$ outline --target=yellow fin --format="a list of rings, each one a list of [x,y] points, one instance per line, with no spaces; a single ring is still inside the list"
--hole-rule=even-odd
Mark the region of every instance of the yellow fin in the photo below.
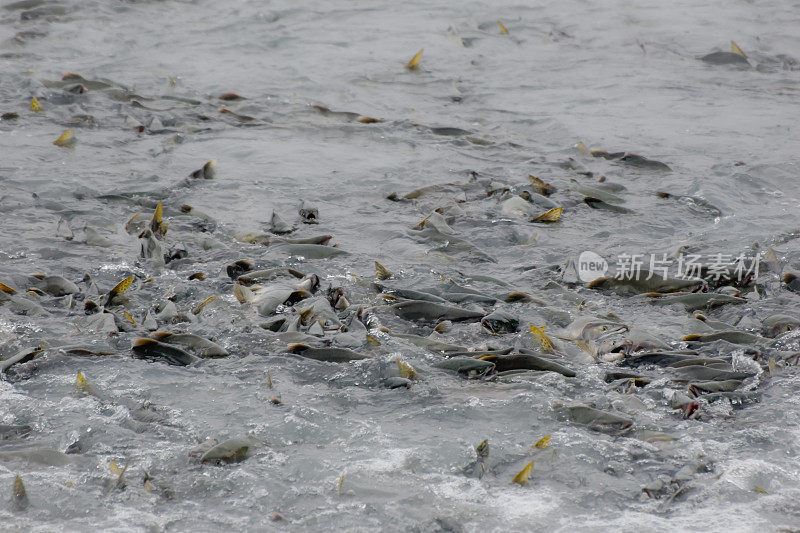
[[[536,341],[541,349],[546,352],[551,353],[555,353],[555,348],[552,341],[543,331],[547,326],[537,327],[531,324],[529,325],[530,331]]]
[[[159,202],[155,209],[151,222],[151,231],[155,234],[157,234],[163,237],[167,231],[167,225],[163,221],[163,209],[162,202]]]
[[[777,364],[774,358],[770,356],[768,363],[769,376],[773,376],[776,374],[777,370]]]
[[[235,295],[240,303],[243,304],[253,300],[254,296],[251,290],[247,287],[238,283],[234,283],[233,290]]]
[[[740,55],[745,58],[747,58],[747,56],[741,49],[734,41],[731,41],[731,50],[732,52]]]
[[[217,298],[217,295],[212,295],[199,304],[194,310],[193,308],[193,314],[197,315],[198,314],[202,311],[205,306],[212,301]]]
[[[96,393],[88,381],[81,372],[78,372],[75,384],[75,388],[78,392],[91,395],[96,395]]]
[[[116,481],[116,486],[120,485],[122,481],[122,479],[129,466],[130,462],[131,461],[126,461],[125,465],[119,473],[119,475]],[[118,466],[116,470],[119,470]]]
[[[540,215],[532,219],[531,222],[557,222],[560,218],[562,213],[563,207],[557,207],[547,211]]]
[[[340,496],[341,494],[344,481],[345,475],[346,474],[342,473],[337,484],[337,492]]]
[[[529,464],[524,467],[512,480],[512,482],[517,483],[522,486],[526,485],[532,469],[534,463],[533,459]]]
[[[123,311],[124,316],[133,324],[135,325],[137,324],[135,320],[127,311]]]
[[[273,383],[270,372],[268,370],[267,375],[267,386],[270,390],[271,389],[273,388]]]
[[[371,335],[367,334],[366,336],[366,340],[371,343],[380,346],[381,344],[381,342]]]
[[[129,289],[134,279],[134,276],[129,276],[120,282],[113,288],[109,292],[109,297],[118,296],[122,294]]]
[[[769,494],[765,490],[757,486],[754,486],[754,490],[757,492],[764,494]]]
[[[503,22],[498,21],[497,24],[498,24],[500,28],[501,34],[508,35],[509,33],[508,29],[501,23]]]
[[[590,151],[582,141],[580,141],[574,146],[577,150],[586,154],[590,154]]]
[[[116,461],[111,460],[109,466],[109,470],[114,474],[120,475],[121,471],[121,470],[115,462]]]
[[[141,211],[139,211],[128,220],[125,225],[125,229],[127,232],[131,224],[141,213]]]
[[[410,70],[414,70],[418,69],[422,53],[423,53],[424,49],[422,49],[407,63],[406,67]]]
[[[479,458],[486,458],[489,454],[489,448],[488,439],[486,439],[476,446],[476,452]]]
[[[172,76],[168,76],[169,81],[171,86],[174,87],[176,86],[176,83],[173,77]]]
[[[37,98],[33,97],[31,101],[30,106],[31,111],[35,112],[37,113],[42,111],[43,109]]]
[[[398,370],[401,377],[408,379],[414,379],[418,375],[414,368],[411,365],[400,359],[397,359]]]
[[[547,435],[535,443],[534,446],[535,447],[539,449],[545,449],[549,446],[549,442],[551,437],[551,435]]]
[[[74,129],[67,129],[53,144],[58,146],[65,147],[71,146],[75,142]]]
[[[16,293],[16,290],[0,282],[0,291],[12,295]]]
[[[385,280],[391,278],[392,274],[388,269],[379,263],[380,262],[375,261],[376,273],[376,278],[381,280]]]

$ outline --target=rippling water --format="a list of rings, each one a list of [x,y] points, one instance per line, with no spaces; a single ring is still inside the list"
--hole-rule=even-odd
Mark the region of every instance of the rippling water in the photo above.
[[[22,512],[0,503],[0,519],[14,530],[386,530],[759,529],[800,528],[797,369],[783,364],[771,375],[740,346],[720,343],[703,348],[702,355],[729,358],[734,368],[758,372],[742,388],[760,393],[760,402],[740,409],[713,403],[700,421],[668,407],[672,393],[686,389],[658,367],[649,386],[622,394],[602,379],[607,371],[628,369],[575,356],[564,358],[577,377],[546,373],[496,380],[468,380],[435,368],[442,356],[373,329],[380,346],[353,335],[345,340],[371,359],[343,364],[319,362],[285,354],[287,339],[258,326],[267,319],[236,300],[225,266],[246,257],[260,266],[286,265],[321,277],[321,289],[343,287],[351,304],[367,307],[382,304],[371,284],[376,259],[395,273],[392,288],[429,289],[449,279],[501,300],[481,310],[504,309],[520,318],[521,332],[493,336],[475,324],[455,325],[441,340],[474,349],[533,344],[526,324],[546,325],[554,333],[577,317],[614,315],[678,348],[697,324],[686,310],[559,283],[564,266],[586,249],[612,260],[621,254],[672,254],[682,247],[706,254],[756,255],[773,246],[786,272],[800,269],[797,129],[800,70],[800,4],[793,2],[581,2],[517,3],[174,1],[51,2],[29,0],[0,5],[0,112],[19,114],[0,121],[0,282],[25,290],[33,273],[59,275],[78,283],[82,293],[64,297],[17,295],[44,310],[36,315],[0,305],[0,358],[40,346],[47,350],[0,380],[0,423],[32,425],[32,433],[0,442],[0,489],[8,499],[15,474],[25,481],[30,505]],[[150,333],[141,326],[147,312],[161,309],[169,297],[191,321],[158,327],[214,337],[232,355],[180,368],[131,358],[131,340]],[[347,255],[324,259],[289,258],[278,248],[236,242],[243,232],[265,233],[273,210],[294,225],[300,197],[319,208],[319,225],[298,224],[292,238],[328,234]],[[796,314],[800,300],[768,272],[745,304],[710,311],[711,317],[755,331],[770,313]],[[502,211],[502,202],[527,183],[533,174],[557,187],[551,198],[565,209],[558,224],[541,225]],[[576,403],[624,414],[639,427],[678,437],[664,441],[598,432],[560,416],[559,406]],[[161,200],[168,228],[163,251],[185,248],[188,256],[163,265],[139,257],[140,243],[124,224],[139,211],[147,219]],[[130,275],[136,277],[125,307],[136,326],[115,311],[125,332],[89,331],[82,305]],[[193,451],[234,436],[255,443],[247,461],[225,466],[198,464]],[[572,183],[597,188],[600,176],[620,186],[629,215],[590,209]],[[574,146],[580,141],[593,148],[637,153],[670,165],[668,173],[589,156]],[[430,242],[412,230],[438,207],[459,239]],[[400,203],[385,199],[429,184],[473,183],[467,194],[435,194]],[[400,356],[421,373],[410,389],[387,389],[382,383]],[[750,66],[712,65],[697,58],[716,50],[728,51],[731,38],[748,54]],[[481,479],[465,472],[482,440],[490,440],[489,470]],[[4,454],[33,448],[65,452],[53,466]],[[393,332],[429,335],[432,327],[377,314]],[[105,347],[113,356],[68,356],[58,345]],[[109,489],[111,461],[128,465],[125,490]],[[655,196],[658,191],[701,198],[722,213]],[[212,158],[218,162],[215,180],[187,180],[186,176]],[[512,290],[524,291],[548,305],[501,302]],[[74,382],[80,370],[99,394],[76,395]],[[527,487],[509,482],[532,458],[535,464]],[[52,145],[70,127],[78,140],[71,149]],[[483,186],[491,181],[514,190],[487,197]],[[798,336],[787,335],[780,353],[798,352]],[[209,216],[204,220],[180,212],[184,203]],[[196,316],[189,311],[211,295],[219,296]],[[60,219],[75,233],[70,241],[57,233]],[[236,102],[217,99],[229,90],[247,98]],[[422,48],[419,70],[403,67]],[[312,103],[355,115],[321,113]],[[530,446],[550,434],[549,449]],[[29,109],[31,96],[44,107],[38,114]],[[207,273],[204,281],[186,279],[198,270]],[[359,115],[381,119],[376,123],[356,122]],[[66,71],[86,78],[61,81]]]

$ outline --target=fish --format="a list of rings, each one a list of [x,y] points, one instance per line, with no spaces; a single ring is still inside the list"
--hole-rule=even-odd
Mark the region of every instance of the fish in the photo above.
[[[149,228],[153,235],[157,238],[161,239],[166,235],[167,229],[167,224],[163,222],[163,208],[162,203],[160,200],[154,211]],[[140,234],[139,239],[144,238]]]
[[[338,256],[351,255],[347,251],[337,247],[317,244],[297,244],[286,242],[277,242],[269,247],[269,251],[278,254],[293,257],[302,257],[306,259],[325,259]]]
[[[556,207],[545,212],[531,219],[530,222],[552,223],[559,221],[564,207]]]
[[[384,379],[382,383],[386,387],[390,389],[405,388],[410,388],[412,385],[412,381],[407,378],[395,376],[391,376]]]
[[[722,216],[722,211],[717,207],[700,197],[684,195],[680,195],[664,192],[657,192],[656,194],[659,198],[676,200],[681,203],[700,208],[704,212],[716,217]]]
[[[217,299],[217,295],[212,295],[207,298],[202,302],[195,307],[192,311],[192,313],[196,315],[200,314],[205,307],[213,301]]]
[[[395,333],[385,327],[381,327],[380,331],[394,337],[405,340],[417,346],[436,352],[463,352],[467,351],[464,347],[443,342],[430,337],[425,337],[412,334],[405,334]]]
[[[54,297],[60,297],[80,292],[78,287],[75,283],[60,276],[49,276],[41,274],[34,274],[28,277],[29,287],[39,289]]]
[[[243,100],[247,99],[234,92],[226,92],[221,94],[217,97],[221,100],[228,101],[236,101]]]
[[[739,330],[729,330],[727,331],[718,331],[706,334],[693,334],[684,336],[682,340],[692,342],[707,343],[722,340],[735,344],[743,344],[745,345],[766,343],[768,339]]]
[[[512,482],[523,486],[527,485],[532,469],[534,462],[532,459],[531,462],[526,465],[512,480]]]
[[[800,325],[800,317],[782,314],[776,314],[766,317],[762,322],[763,334],[768,337],[775,337],[783,333],[797,329]]]
[[[287,352],[293,354],[299,355],[303,357],[321,361],[340,363],[359,360],[370,359],[370,357],[353,351],[348,349],[340,348],[316,348],[300,343],[292,343],[287,348]]]
[[[210,224],[215,224],[217,223],[216,219],[205,213],[191,206],[186,204],[182,204],[180,208],[181,213],[188,215],[199,219]]]
[[[75,391],[81,394],[94,396],[99,397],[97,392],[83,375],[81,372],[78,372],[75,384]]]
[[[650,170],[671,171],[671,168],[666,164],[659,161],[649,159],[643,156],[633,153],[627,152],[618,160],[628,165]]]
[[[333,111],[327,107],[319,104],[312,104],[312,107],[324,115],[327,116],[341,117],[346,119],[355,121],[359,123],[366,124],[381,123],[383,120],[368,116],[361,115],[357,113],[338,111]]]
[[[319,210],[307,202],[301,199],[298,209],[298,213],[301,218],[301,222],[308,224],[319,224]]]
[[[398,358],[397,361],[398,371],[401,377],[407,379],[412,379],[417,378],[418,374],[412,366],[406,362]]]
[[[381,264],[375,260],[376,275],[376,279],[382,280],[386,280],[392,277],[392,273],[388,269]]]
[[[486,355],[480,356],[480,360],[490,361],[495,364],[495,370],[498,372],[503,372],[511,370],[524,370],[545,371],[558,373],[567,377],[575,377],[577,374],[570,369],[550,359],[532,354],[526,353],[516,353],[518,354],[500,355]]]
[[[586,406],[579,405],[568,407],[567,410],[568,418],[574,422],[588,426],[592,429],[599,431],[604,431],[615,430],[620,431],[630,429],[633,425],[633,420],[613,413]]]
[[[732,40],[732,50],[734,46],[739,52],[733,51],[729,52],[723,51],[718,51],[710,53],[700,57],[699,59],[707,63],[714,65],[727,65],[747,67],[751,66],[747,58],[735,44]]]
[[[454,307],[433,302],[413,300],[406,300],[392,304],[388,306],[396,315],[407,320],[421,320],[431,322],[437,322],[442,320],[459,321],[478,321],[484,317],[485,313],[459,307]]]
[[[420,60],[424,49],[422,49],[406,64],[406,68],[410,70],[417,70],[419,67]]]
[[[253,442],[248,440],[233,438],[224,441],[214,446],[200,456],[200,463],[219,465],[235,463],[241,462],[247,459],[250,450],[253,446]]]
[[[115,298],[117,298],[127,291],[130,287],[134,279],[134,276],[129,276],[121,281],[107,293],[104,306],[108,306],[113,304]]]
[[[589,282],[588,287],[592,289],[599,289],[610,290],[622,295],[628,295],[640,293],[672,293],[681,291],[686,292],[693,292],[704,289],[707,285],[705,281],[699,278],[670,278],[641,269],[636,276],[601,277]]]
[[[555,187],[539,178],[529,174],[529,180],[534,191],[539,194],[547,197],[557,191]]]
[[[549,447],[551,436],[552,435],[548,435],[537,441],[534,445],[534,447],[540,449],[545,449]]]
[[[274,234],[279,235],[290,233],[294,231],[294,228],[280,217],[274,210],[270,219],[269,231]]]
[[[690,382],[688,385],[688,390],[695,396],[699,396],[706,393],[723,392],[730,392],[738,388],[743,382],[742,380],[732,379],[733,380],[710,381],[700,381]]]
[[[21,350],[14,355],[6,359],[0,360],[0,374],[7,372],[13,365],[26,363],[34,359],[39,354],[43,352],[43,350],[39,348],[26,348]]]
[[[588,196],[584,198],[584,202],[590,207],[594,209],[608,211],[617,213],[622,214],[630,214],[635,212],[630,209],[617,205],[608,203],[600,199]]]
[[[541,350],[546,353],[556,353],[554,342],[542,331],[548,326],[537,327],[531,324],[529,328],[531,334]]]
[[[570,189],[574,191],[589,197],[598,199],[609,204],[621,204],[626,202],[624,198],[618,196],[604,190],[598,188],[588,187],[583,185],[576,180],[571,178],[570,181]]]
[[[21,511],[26,509],[30,503],[24,484],[20,476],[16,474],[13,484],[12,500],[13,506],[16,511]]]
[[[229,109],[224,107],[220,107],[218,111],[222,114],[230,115],[238,120],[245,122],[249,122],[257,120],[255,117],[238,113],[235,112]]]
[[[63,133],[53,142],[56,146],[65,147],[72,147],[77,141],[73,129],[68,129]]]
[[[649,298],[649,303],[656,305],[670,305],[679,304],[684,306],[687,311],[695,311],[701,309],[709,309],[728,304],[742,304],[748,301],[744,298],[718,293],[708,293],[696,292],[694,293],[646,293],[645,296]]]
[[[694,365],[681,367],[673,369],[674,381],[714,381],[743,380],[755,376],[754,372],[745,372],[719,369],[706,366]]]
[[[313,286],[307,282],[305,284],[301,283],[291,286],[280,284],[259,289],[255,292],[240,284],[234,284],[234,294],[241,303],[251,303],[255,305],[258,311],[261,316],[267,316],[276,312],[281,305],[292,305],[313,295],[307,290]]]
[[[613,320],[609,320],[591,317],[585,317],[574,320],[558,337],[565,340],[580,341],[599,341],[607,338],[613,335],[623,333],[628,331],[629,327]]]
[[[23,462],[31,465],[54,466],[64,466],[74,461],[73,457],[64,453],[55,450],[43,448],[36,448],[32,449],[0,451],[0,462]]]
[[[251,270],[242,274],[235,278],[238,283],[246,286],[273,281],[280,279],[284,279],[288,281],[296,281],[305,278],[305,274],[295,269],[279,267],[261,270]]]
[[[158,331],[150,334],[150,337],[160,342],[170,344],[174,344],[186,347],[196,355],[203,358],[215,358],[226,357],[229,355],[228,351],[218,344],[210,340],[200,336],[188,333],[178,333]]]
[[[190,173],[189,177],[193,179],[203,179],[210,180],[216,178],[216,160],[212,159],[205,163],[201,168]]]
[[[434,367],[446,370],[454,371],[466,377],[483,377],[492,373],[495,369],[495,363],[470,357],[453,357],[446,360],[433,364]]]
[[[516,333],[519,329],[519,320],[514,316],[502,310],[496,310],[481,319],[480,322],[481,326],[492,334],[509,333]]]
[[[781,277],[782,281],[787,289],[793,292],[800,293],[800,277],[793,273],[786,273]]]
[[[253,261],[248,259],[242,259],[233,262],[226,267],[226,271],[229,277],[230,278],[235,280],[244,273],[252,271],[255,269],[255,265]]]
[[[126,461],[125,465],[122,469],[112,460],[109,464],[109,468],[110,472],[118,477],[112,480],[107,480],[106,487],[109,489],[124,489],[125,485],[123,482],[123,477],[127,470],[130,464],[130,461]]]
[[[28,436],[34,429],[28,425],[14,425],[0,424],[0,441],[16,438],[23,438]]]
[[[138,338],[133,340],[132,345],[132,352],[136,358],[143,359],[150,361],[160,361],[175,366],[186,366],[198,361],[197,357],[188,353],[181,349],[171,345],[163,343],[151,338]]]

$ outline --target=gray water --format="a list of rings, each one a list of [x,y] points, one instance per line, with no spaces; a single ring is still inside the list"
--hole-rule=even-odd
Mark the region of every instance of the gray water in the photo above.
[[[561,270],[586,249],[612,260],[621,253],[665,254],[686,246],[699,253],[755,256],[773,247],[787,272],[800,270],[798,175],[800,4],[788,0],[772,2],[474,2],[88,1],[55,3],[33,1],[19,8],[5,1],[0,13],[0,112],[20,115],[0,122],[0,280],[45,311],[28,315],[0,305],[1,358],[40,346],[47,349],[32,361],[12,368],[0,383],[0,423],[32,425],[31,435],[0,441],[0,521],[4,530],[44,531],[390,530],[775,530],[800,527],[798,372],[778,356],[800,350],[797,335],[787,334],[771,373],[740,346],[716,343],[703,351],[759,374],[742,386],[761,395],[754,405],[709,404],[702,419],[685,419],[668,405],[672,393],[686,389],[656,367],[649,386],[623,394],[602,380],[618,363],[564,356],[576,378],[546,372],[498,380],[466,379],[433,366],[444,357],[373,329],[380,346],[360,336],[354,349],[372,358],[350,363],[319,362],[286,354],[286,340],[258,326],[266,319],[236,300],[225,265],[247,257],[260,266],[286,265],[321,277],[321,288],[343,287],[351,304],[367,308],[384,303],[371,287],[376,259],[394,272],[391,287],[425,289],[449,280],[501,299],[482,310],[505,309],[520,318],[520,332],[493,336],[476,324],[456,324],[441,340],[473,349],[532,344],[528,323],[556,332],[572,318],[612,314],[678,348],[697,325],[690,312],[561,282]],[[231,355],[180,367],[131,358],[131,341],[148,334],[141,322],[168,297],[186,314],[212,294],[219,296],[189,322],[158,327],[214,337]],[[385,198],[438,182],[482,185],[491,181],[519,189],[533,174],[557,187],[552,199],[565,207],[560,222],[544,226],[502,211],[500,194],[438,194],[396,203]],[[126,332],[91,331],[84,326],[84,300],[100,298],[86,282],[72,298],[25,294],[32,273],[59,275],[78,283],[88,274],[102,295],[129,274],[135,277],[125,308],[137,325],[113,308]],[[291,258],[271,247],[236,242],[238,233],[266,233],[273,210],[297,228],[291,238],[326,234],[351,255],[322,259]],[[708,311],[715,320],[752,325],[773,313],[797,313],[800,299],[766,272],[745,304]],[[189,256],[165,265],[139,257],[139,234],[123,227],[138,211],[146,221],[161,200],[168,225],[164,252],[182,243]],[[577,403],[623,414],[641,428],[665,432],[675,439],[650,441],[627,434],[603,433],[559,416],[559,406]],[[595,187],[599,176],[623,186],[629,215],[589,209],[569,180]],[[419,238],[412,229],[440,206],[457,236],[482,250],[454,250]],[[193,451],[234,436],[258,443],[241,464],[199,464]],[[669,165],[671,172],[642,169],[590,156],[574,146],[581,141],[588,147],[641,154]],[[68,450],[66,464],[53,466],[2,456],[7,450]],[[388,389],[382,384],[400,356],[421,374],[409,389]],[[732,38],[748,55],[750,66],[709,65],[698,57],[727,49]],[[490,440],[489,472],[480,479],[464,473],[482,440]],[[73,95],[61,79],[65,71],[110,84]],[[432,327],[376,314],[391,331],[429,335]],[[720,209],[721,215],[654,195],[658,191],[701,198]],[[10,503],[12,481],[20,474],[31,504],[19,512]],[[296,223],[300,197],[319,207],[319,225]],[[520,290],[547,303],[550,315],[533,303],[504,303],[501,295]],[[218,162],[215,180],[186,180],[186,176],[212,158]],[[319,112],[312,104],[383,120],[373,125]],[[58,346],[106,347],[113,355],[75,357]],[[111,461],[128,466],[124,490],[109,487]],[[76,394],[76,373],[84,373],[98,396]],[[535,464],[526,487],[510,481],[532,459]],[[78,140],[72,148],[52,145],[70,127]],[[213,223],[180,213],[183,203],[211,216]],[[76,235],[69,241],[56,233],[62,218]],[[404,64],[424,48],[419,70],[409,71]],[[87,226],[109,241],[98,247],[86,235]],[[229,90],[248,98],[230,103],[217,98]],[[662,480],[665,488],[652,496],[642,489]],[[44,111],[29,110],[30,97],[37,97]],[[530,446],[550,434],[547,450]],[[223,106],[254,121],[218,112]],[[474,276],[500,278],[506,287]],[[201,270],[205,281],[186,279]]]

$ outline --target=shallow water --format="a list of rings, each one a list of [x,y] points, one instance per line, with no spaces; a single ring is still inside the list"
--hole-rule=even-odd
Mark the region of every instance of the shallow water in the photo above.
[[[258,326],[266,319],[236,300],[225,266],[250,257],[260,266],[287,265],[322,278],[320,290],[342,286],[352,304],[368,307],[382,303],[371,286],[375,259],[394,272],[393,288],[441,286],[443,277],[502,300],[482,310],[506,309],[520,318],[521,332],[493,337],[476,324],[457,325],[441,340],[471,348],[534,346],[526,324],[546,325],[554,333],[576,316],[613,314],[679,348],[694,324],[686,310],[559,283],[563,267],[586,249],[613,261],[619,254],[665,254],[685,246],[699,254],[755,255],[773,246],[786,271],[800,271],[797,110],[800,6],[795,2],[684,2],[643,5],[634,2],[466,3],[234,2],[69,2],[0,10],[0,113],[17,112],[19,118],[0,121],[0,246],[1,282],[25,290],[29,273],[60,275],[78,283],[87,273],[103,294],[128,275],[136,276],[126,308],[138,325],[114,335],[84,331],[83,299],[98,299],[84,282],[75,298],[25,295],[48,313],[30,316],[0,305],[1,358],[40,344],[50,349],[0,380],[0,423],[32,425],[30,436],[0,442],[0,451],[79,448],[65,465],[51,467],[0,458],[0,490],[9,498],[16,473],[25,481],[31,505],[22,513],[0,503],[0,522],[19,530],[146,531],[313,529],[394,530],[761,529],[800,528],[797,367],[780,365],[773,377],[740,346],[715,344],[702,353],[731,358],[734,367],[759,372],[742,387],[762,394],[759,403],[740,409],[713,403],[702,420],[686,419],[668,405],[673,391],[686,390],[659,367],[647,369],[656,381],[625,395],[602,380],[606,371],[631,369],[572,355],[563,361],[578,377],[547,373],[501,380],[468,380],[434,367],[442,356],[372,329],[380,346],[353,335],[357,350],[373,358],[353,363],[323,363],[285,354],[287,341]],[[149,333],[140,326],[147,312],[171,297],[184,314],[214,294],[220,295],[190,322],[158,327],[215,337],[232,355],[178,368],[131,358],[131,340]],[[298,226],[292,238],[326,234],[351,255],[322,259],[287,258],[279,249],[236,242],[237,232],[266,232],[272,211],[294,224],[300,197],[319,207],[320,224]],[[557,224],[537,224],[501,211],[501,198],[483,193],[485,182],[525,187],[531,173],[554,185],[564,215]],[[771,313],[797,313],[800,298],[764,272],[757,299],[707,312],[716,320],[756,324]],[[604,434],[562,418],[559,404],[588,403],[629,416],[637,428],[668,432],[678,440],[651,443],[629,434]],[[189,256],[163,266],[139,257],[139,240],[123,226],[138,210],[146,220],[161,199],[168,224],[164,252],[182,243]],[[257,444],[246,462],[226,466],[201,465],[189,455],[207,441],[249,436]],[[588,209],[569,181],[596,188],[600,176],[623,186],[628,215]],[[488,256],[426,241],[411,228],[442,206],[455,233]],[[670,172],[642,169],[590,156],[574,147],[579,142],[613,151],[630,151],[669,164]],[[408,203],[385,198],[435,183],[468,183],[478,173],[470,193],[426,196]],[[710,65],[697,59],[733,40],[748,54],[752,68]],[[412,388],[391,390],[381,385],[400,355],[421,373]],[[73,95],[60,80],[67,70],[111,85]],[[490,440],[489,472],[481,479],[464,474],[482,440]],[[413,324],[379,312],[374,317],[395,332],[428,335],[432,325]],[[126,490],[108,490],[110,460],[129,465]],[[107,346],[114,356],[67,356],[58,345]],[[654,195],[658,191],[703,198],[723,215]],[[312,104],[384,120],[373,125],[319,112]],[[215,180],[185,180],[209,159],[218,161]],[[101,396],[76,395],[74,381],[80,370]],[[549,304],[501,302],[511,290],[523,291]],[[532,458],[535,464],[527,487],[509,482]],[[51,144],[68,127],[78,140],[70,149]],[[103,247],[86,244],[87,225],[110,241]],[[179,212],[184,203],[214,218],[212,223]],[[70,242],[55,233],[62,218],[76,235]],[[420,70],[408,71],[403,65],[423,47]],[[651,497],[641,489],[665,479],[665,490]],[[224,103],[216,97],[233,90],[248,99]],[[797,353],[798,337],[790,333],[781,349]],[[531,450],[531,444],[550,434],[550,448]],[[218,111],[221,106],[256,120],[244,121]],[[124,121],[127,115],[147,127],[141,133]],[[29,111],[30,97],[39,98],[43,112]],[[497,277],[508,286],[474,279],[478,275]],[[564,167],[569,158],[591,175]],[[145,470],[155,490],[142,488]],[[201,270],[206,281],[186,279]]]

